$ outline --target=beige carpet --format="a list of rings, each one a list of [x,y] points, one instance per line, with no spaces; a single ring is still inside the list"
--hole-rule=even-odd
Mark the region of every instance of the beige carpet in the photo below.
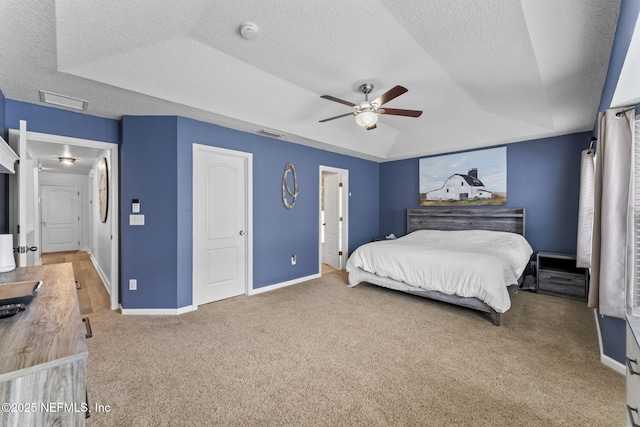
[[[501,327],[492,326],[488,315],[364,284],[348,289],[344,273],[333,273],[316,280],[249,297],[242,296],[199,307],[197,311],[177,316],[123,316],[114,313],[92,317],[94,337],[90,339],[87,378],[91,405],[109,405],[110,412],[92,413],[88,426],[326,425],[505,426],[621,426],[625,424],[625,377],[600,364],[593,314],[582,302],[524,292],[515,295],[513,307],[503,318]]]

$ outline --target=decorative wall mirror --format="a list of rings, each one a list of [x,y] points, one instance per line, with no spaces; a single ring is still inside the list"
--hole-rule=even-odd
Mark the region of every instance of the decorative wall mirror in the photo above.
[[[292,209],[296,203],[297,197],[300,191],[298,187],[297,180],[297,176],[296,172],[295,167],[292,163],[287,163],[285,166],[282,181],[282,198],[284,206],[288,209]],[[293,182],[293,190],[291,190],[287,176],[290,172],[292,174]],[[288,196],[292,200],[289,202]]]
[[[106,223],[107,219],[108,209],[109,187],[107,159],[103,157],[99,164],[99,177],[98,188],[99,210],[100,218],[102,223]]]

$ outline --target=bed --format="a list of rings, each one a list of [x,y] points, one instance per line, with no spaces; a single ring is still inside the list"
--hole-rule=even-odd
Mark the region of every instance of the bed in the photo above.
[[[499,326],[501,317],[511,306],[511,295],[517,291],[533,251],[524,237],[525,223],[525,210],[520,208],[436,209],[407,209],[407,236],[392,240],[384,240],[366,244],[356,249],[350,256],[346,266],[349,277],[349,286],[353,287],[364,282],[489,313],[494,325]]]

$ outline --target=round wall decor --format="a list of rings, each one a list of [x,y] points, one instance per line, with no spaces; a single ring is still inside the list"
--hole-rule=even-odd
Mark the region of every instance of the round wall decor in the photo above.
[[[109,189],[108,170],[107,163],[107,159],[103,157],[99,165],[99,177],[98,188],[99,210],[100,218],[102,223],[106,223],[107,219],[108,209]]]
[[[292,163],[286,163],[284,171],[282,181],[282,198],[284,206],[288,209],[292,209],[296,202],[297,197],[300,191],[298,187],[297,180],[297,176],[296,172],[295,167]],[[291,172],[293,176],[293,191],[289,188],[289,183],[287,180],[287,175]],[[288,197],[292,198],[291,202],[289,202]]]

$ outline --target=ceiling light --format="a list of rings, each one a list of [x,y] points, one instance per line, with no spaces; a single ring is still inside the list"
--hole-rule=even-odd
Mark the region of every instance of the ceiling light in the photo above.
[[[83,100],[62,95],[52,93],[41,90],[39,92],[41,102],[64,107],[78,110],[82,111],[86,111],[88,106],[88,101]]]
[[[69,165],[73,164],[76,160],[75,158],[69,157],[58,157],[59,162],[65,164]]]
[[[378,119],[378,114],[374,113],[374,111],[366,110],[361,112],[356,115],[356,120],[357,124],[363,127],[368,128],[376,124]]]

